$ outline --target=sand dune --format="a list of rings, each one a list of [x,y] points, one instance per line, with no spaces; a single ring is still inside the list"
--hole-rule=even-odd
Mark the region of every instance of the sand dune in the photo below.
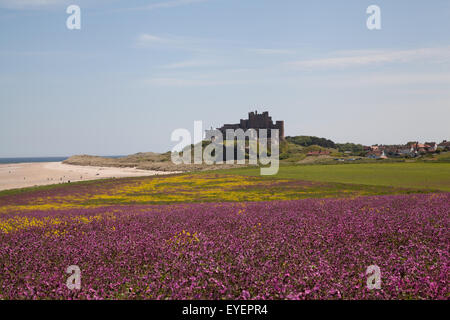
[[[150,176],[161,174],[169,174],[170,172],[143,170],[131,168],[99,167],[70,165],[59,162],[47,162],[43,163],[30,163],[8,164],[0,164],[0,190],[28,187],[40,185],[45,185],[91,180],[100,179],[116,177],[116,178],[125,177]]]

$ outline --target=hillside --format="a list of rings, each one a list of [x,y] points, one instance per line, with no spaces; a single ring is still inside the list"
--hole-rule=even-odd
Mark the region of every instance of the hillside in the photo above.
[[[171,152],[162,153],[162,154],[150,152],[139,153],[119,158],[110,158],[86,155],[75,155],[62,162],[66,164],[86,166],[113,167],[129,167],[144,170],[150,170],[171,172],[178,171],[184,172],[191,171],[209,170],[240,167],[239,165],[216,165],[196,164],[188,165],[184,164],[176,165],[171,162]]]
[[[379,160],[364,158],[364,147],[359,144],[349,143],[341,144],[335,143],[329,139],[310,136],[297,136],[293,137],[287,137],[280,145],[280,161],[282,165],[303,164],[326,164],[342,162],[376,162]],[[171,162],[171,152],[161,153],[146,152],[144,153],[138,153],[120,158],[108,158],[96,156],[84,155],[79,155],[73,156],[63,162],[67,164],[89,166],[124,167],[130,167],[147,170],[166,171],[199,171],[242,167],[242,165],[208,165],[204,164],[194,165],[176,165]],[[430,161],[449,162],[448,152],[437,156],[430,155],[423,159],[409,159],[406,161]],[[404,162],[406,159],[393,158],[382,161],[389,162]],[[211,142],[203,141],[202,148],[204,148]]]
[[[243,166],[241,165],[227,165],[213,166],[204,164],[198,165],[174,165],[171,160],[171,152],[162,153],[146,152],[144,153],[138,153],[119,158],[111,158],[87,155],[75,155],[62,162],[66,164],[89,166],[120,167],[130,167],[147,170],[166,171],[192,171],[231,168]],[[287,140],[281,143],[280,150],[280,160],[283,162],[294,163],[305,160],[307,153],[313,151],[324,150],[328,150],[334,154],[338,151],[336,149],[324,148],[318,145],[303,146],[290,142]],[[202,148],[204,148],[211,142],[203,141]],[[324,157],[316,157],[322,161]]]

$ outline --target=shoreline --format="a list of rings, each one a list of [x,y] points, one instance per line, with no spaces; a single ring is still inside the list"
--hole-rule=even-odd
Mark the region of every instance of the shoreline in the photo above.
[[[180,173],[178,172],[156,171],[131,168],[106,167],[96,166],[85,166],[66,164],[59,162],[32,162],[30,163],[16,163],[0,164],[0,191],[30,187],[75,182],[97,180],[112,178],[136,177],[173,174]]]

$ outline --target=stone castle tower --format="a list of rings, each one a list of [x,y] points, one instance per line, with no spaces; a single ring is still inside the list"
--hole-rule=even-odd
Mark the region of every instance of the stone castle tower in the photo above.
[[[227,128],[232,130],[241,129],[245,131],[249,129],[255,129],[258,133],[259,129],[267,129],[268,139],[271,133],[270,129],[279,129],[279,139],[282,140],[284,139],[284,121],[276,121],[275,124],[272,120],[272,118],[267,111],[259,114],[256,110],[255,112],[249,112],[248,119],[241,119],[239,124],[225,124],[220,128],[216,128],[225,136]]]

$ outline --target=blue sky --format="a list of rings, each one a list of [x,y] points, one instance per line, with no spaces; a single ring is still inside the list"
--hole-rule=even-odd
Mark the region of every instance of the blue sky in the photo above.
[[[366,144],[449,139],[450,97],[450,2],[446,0],[423,1],[391,0],[302,1],[298,0],[182,0],[129,1],[113,0],[0,0],[0,157],[27,156],[53,156],[79,154],[127,154],[143,151],[168,151],[177,143],[170,141],[171,132],[179,127],[193,130],[193,120],[202,120],[206,128],[237,122],[252,110],[269,111],[275,120],[285,120],[286,135],[314,135],[329,138],[337,142],[354,142]],[[366,8],[373,3],[381,8],[382,30],[369,31],[366,26]],[[66,9],[71,3],[81,6],[81,30],[68,30]]]

